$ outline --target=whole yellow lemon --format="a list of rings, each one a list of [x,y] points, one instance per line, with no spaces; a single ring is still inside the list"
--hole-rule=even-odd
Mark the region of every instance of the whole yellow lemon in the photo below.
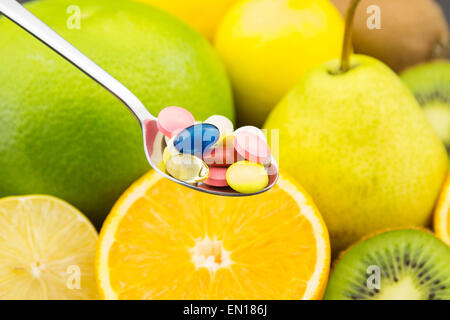
[[[289,90],[306,71],[326,61],[340,56],[344,30],[344,25],[341,15],[333,5],[327,0],[250,0],[237,2],[227,13],[218,28],[215,38],[215,46],[226,66],[234,87],[237,107],[238,123],[243,124],[262,125],[269,112]]]
[[[138,1],[147,3],[169,12],[170,13],[176,16],[203,34],[209,39],[212,39],[217,27],[227,10],[236,0],[156,0],[136,0]]]

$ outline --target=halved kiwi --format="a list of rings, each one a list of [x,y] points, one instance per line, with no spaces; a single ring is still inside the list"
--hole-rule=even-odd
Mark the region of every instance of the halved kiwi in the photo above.
[[[358,243],[342,254],[335,266],[330,278],[324,298],[328,300],[439,300],[450,300],[450,248],[430,233],[426,231],[408,229],[391,231],[379,234]]]
[[[428,118],[449,152],[450,150],[450,62],[442,60],[419,65],[411,68],[404,72],[401,76],[402,79],[412,92],[424,110]]]

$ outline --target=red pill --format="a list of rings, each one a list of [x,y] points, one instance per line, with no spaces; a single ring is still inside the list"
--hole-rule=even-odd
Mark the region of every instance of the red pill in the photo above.
[[[158,117],[158,129],[167,137],[171,138],[183,130],[195,124],[195,120],[192,114],[187,110],[180,107],[173,106],[164,108],[159,114]]]
[[[236,136],[234,142],[234,147],[238,154],[246,159],[251,162],[264,164],[270,162],[271,153],[266,141],[260,136],[251,132],[245,131],[236,132]]]
[[[226,173],[228,168],[224,167],[210,167],[209,170],[209,174],[208,178],[204,181],[202,182],[210,186],[219,187],[227,187],[228,185],[226,178]]]
[[[238,155],[236,151],[233,147],[219,146],[210,149],[206,151],[203,155],[203,159],[205,163],[209,166],[216,166],[225,167],[229,166],[238,161]]]

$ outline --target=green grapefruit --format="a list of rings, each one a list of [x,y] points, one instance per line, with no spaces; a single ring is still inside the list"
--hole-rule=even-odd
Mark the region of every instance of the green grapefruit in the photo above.
[[[119,195],[137,178],[150,168],[144,154],[139,124],[123,105],[104,89],[44,45],[2,16],[0,20],[0,132],[0,196],[28,194],[49,194],[62,198],[80,208],[98,225],[103,219]],[[82,0],[34,1],[26,5],[28,9],[108,71],[137,95],[154,115],[167,105],[180,105],[190,110],[198,120],[203,120],[212,114],[221,114],[233,118],[232,94],[225,70],[207,41],[202,36],[168,14],[147,5],[130,1]],[[73,28],[74,12],[68,13],[68,8],[75,4],[81,11],[80,29]]]

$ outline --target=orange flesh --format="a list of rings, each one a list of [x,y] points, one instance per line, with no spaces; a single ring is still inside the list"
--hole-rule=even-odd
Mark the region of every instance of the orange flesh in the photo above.
[[[184,188],[162,178],[142,196],[134,201],[119,224],[107,257],[109,273],[109,284],[119,299],[299,299],[303,297],[317,265],[317,241],[312,224],[301,212],[298,204],[288,193],[277,186],[268,193],[257,196],[242,198],[232,198],[216,197]]]

